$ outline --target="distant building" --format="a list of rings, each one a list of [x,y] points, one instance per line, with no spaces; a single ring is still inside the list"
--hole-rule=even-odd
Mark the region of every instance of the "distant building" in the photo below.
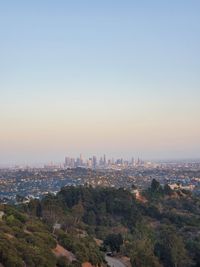
[[[97,166],[97,157],[95,156],[93,156],[92,161],[92,165],[95,170]]]

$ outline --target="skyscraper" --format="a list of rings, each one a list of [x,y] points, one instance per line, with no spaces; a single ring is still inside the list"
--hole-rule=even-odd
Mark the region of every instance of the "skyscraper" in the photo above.
[[[106,162],[107,164],[106,159],[106,155],[104,153],[104,157],[103,160],[104,166],[106,166]]]

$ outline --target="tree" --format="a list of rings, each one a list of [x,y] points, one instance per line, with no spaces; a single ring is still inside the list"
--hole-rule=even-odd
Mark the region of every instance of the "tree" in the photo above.
[[[173,194],[173,190],[171,188],[168,184],[165,184],[164,187],[164,193],[167,195],[172,195]]]
[[[62,227],[67,233],[74,225],[74,219],[72,215],[71,214],[67,214],[64,218],[64,224],[63,222]]]
[[[69,262],[67,258],[63,256],[62,256],[58,258],[56,266],[59,267],[68,267],[69,266]]]
[[[177,235],[176,231],[173,227],[169,226],[165,226],[160,229],[159,237],[158,241],[155,246],[155,253],[159,258],[165,267],[189,267],[190,263],[188,255],[184,245],[183,238],[182,240],[181,236]]]
[[[75,220],[75,224],[78,224],[83,216],[84,214],[84,209],[83,205],[81,201],[80,200],[78,204],[73,206],[72,211],[72,215],[74,216]]]
[[[133,183],[131,186],[132,190],[136,190],[137,188]]]
[[[134,242],[133,249],[131,253],[131,265],[134,267],[161,267],[162,265],[160,264],[158,259],[154,254],[151,242],[147,239],[141,239],[143,240],[138,240]]]
[[[151,183],[151,191],[154,192],[160,192],[162,188],[159,182],[155,179],[153,179]]]
[[[90,225],[96,225],[96,216],[93,210],[91,210],[87,212],[84,217],[84,222],[85,222]]]
[[[114,251],[118,252],[120,251],[120,247],[123,243],[123,239],[121,235],[122,234],[110,234],[105,238],[104,243],[105,246],[109,246],[112,252],[116,252]]]

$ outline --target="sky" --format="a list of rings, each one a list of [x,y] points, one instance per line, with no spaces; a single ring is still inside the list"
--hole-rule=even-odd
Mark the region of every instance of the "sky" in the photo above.
[[[185,1],[181,0],[160,1],[152,0],[103,0],[99,1],[87,0],[48,0],[38,1],[8,0],[0,2],[0,164],[48,162],[49,161],[63,161],[65,156],[75,156],[81,153],[85,156],[107,154],[108,156],[128,158],[132,156],[148,159],[171,159],[200,158],[200,15],[200,0]]]

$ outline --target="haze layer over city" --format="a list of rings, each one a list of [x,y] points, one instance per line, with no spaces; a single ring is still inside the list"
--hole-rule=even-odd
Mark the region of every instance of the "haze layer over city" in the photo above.
[[[0,120],[1,124],[0,139],[0,166],[8,166],[56,162],[63,162],[63,158],[68,155],[76,157],[80,152],[88,157],[95,154],[99,157],[105,153],[110,158],[122,158],[140,157],[146,160],[185,159],[198,159],[200,155],[200,114],[200,84],[199,79],[200,65],[200,32],[199,1],[82,1],[3,1],[0,5],[0,77]]]

